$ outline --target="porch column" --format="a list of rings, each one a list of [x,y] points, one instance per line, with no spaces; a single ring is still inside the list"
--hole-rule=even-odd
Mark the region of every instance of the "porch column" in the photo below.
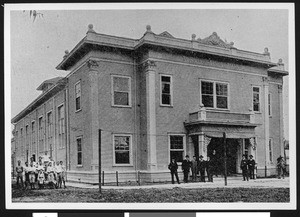
[[[147,166],[148,170],[156,170],[157,168],[156,147],[156,105],[155,98],[156,100],[155,93],[155,84],[156,66],[154,61],[149,61],[149,60],[144,63],[146,78],[146,90],[147,112],[147,141],[148,161]]]
[[[199,157],[201,154],[204,158],[205,160],[207,157],[207,147],[205,147],[205,141],[204,134],[202,131],[198,136],[199,152]]]
[[[264,96],[264,120],[265,138],[265,161],[267,166],[270,162],[268,157],[269,149],[269,118],[268,103],[269,91],[269,87],[268,78],[264,77],[263,78]]]
[[[99,118],[98,114],[99,110],[98,106],[99,106],[98,100],[99,102],[98,83],[98,64],[96,61],[90,60],[87,63],[89,70],[88,74],[89,76],[91,88],[90,91],[90,96],[91,120],[91,133],[92,157],[92,161],[91,166],[92,170],[96,170],[98,167],[98,147],[99,143],[98,138]]]

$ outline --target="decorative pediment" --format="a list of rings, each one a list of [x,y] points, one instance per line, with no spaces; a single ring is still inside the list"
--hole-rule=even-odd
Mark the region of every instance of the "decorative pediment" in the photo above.
[[[161,33],[158,35],[160,36],[171,38],[174,38],[169,32],[165,31]]]
[[[213,32],[212,35],[209,36],[203,39],[198,38],[197,41],[203,44],[211,45],[216,46],[227,48],[235,48],[233,47],[234,43],[232,42],[228,43],[223,41],[217,34],[216,32]]]

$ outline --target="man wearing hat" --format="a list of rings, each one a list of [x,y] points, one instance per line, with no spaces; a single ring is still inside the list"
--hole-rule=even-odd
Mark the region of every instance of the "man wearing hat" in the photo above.
[[[186,155],[185,158],[182,163],[182,168],[184,175],[184,182],[187,183],[188,183],[188,177],[191,166],[191,161],[189,159],[189,155]]]
[[[198,169],[198,164],[196,156],[193,156],[193,158],[191,162],[192,179],[192,181],[196,181],[197,177]]]
[[[248,163],[249,173],[250,179],[255,179],[254,175],[255,165],[256,163],[254,159],[253,160],[253,155],[251,155],[249,156],[250,160],[249,158]]]
[[[240,167],[242,171],[243,177],[243,181],[247,181],[245,180],[249,181],[248,172],[248,164],[245,153],[242,157],[242,158],[241,162]]]
[[[176,178],[178,184],[180,184],[177,170],[178,168],[178,167],[177,163],[174,157],[173,159],[172,157],[171,162],[168,166],[168,170],[169,169],[171,173],[172,183],[172,184],[176,183],[174,181],[174,174]]]
[[[205,160],[204,160],[202,155],[200,155],[199,158],[198,166],[200,174],[200,182],[205,182],[205,172],[206,164]]]

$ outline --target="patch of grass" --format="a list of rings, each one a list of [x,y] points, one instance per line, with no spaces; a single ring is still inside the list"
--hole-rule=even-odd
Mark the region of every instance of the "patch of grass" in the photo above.
[[[171,189],[157,189],[153,188],[149,189],[114,190],[102,190],[102,194],[99,193],[98,189],[82,189],[70,187],[66,189],[27,190],[23,191],[18,189],[13,189],[12,196],[14,202],[33,202],[39,200],[52,203],[59,202],[107,202],[112,203],[116,202],[135,203],[161,203],[186,202],[190,203],[197,202],[289,202],[290,200],[289,188],[256,188],[258,189],[250,188],[213,188],[207,189],[203,188],[195,189],[183,189],[178,187]]]

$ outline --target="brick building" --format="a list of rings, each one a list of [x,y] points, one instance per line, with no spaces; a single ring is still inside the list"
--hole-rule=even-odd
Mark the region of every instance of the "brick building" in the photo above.
[[[107,180],[114,180],[116,170],[124,180],[135,180],[139,170],[145,180],[169,179],[167,166],[173,156],[180,162],[186,154],[208,157],[214,149],[221,160],[223,153],[223,132],[226,136],[229,174],[240,174],[239,164],[242,154],[253,155],[257,162],[258,176],[271,175],[276,173],[276,157],[284,155],[283,136],[283,118],[282,95],[283,76],[288,75],[281,60],[277,63],[272,63],[267,47],[262,54],[236,49],[233,43],[225,42],[215,33],[205,39],[199,39],[193,34],[191,40],[176,38],[166,31],[160,34],[153,33],[148,25],[145,33],[141,39],[132,39],[96,33],[90,24],[87,34],[70,52],[66,51],[63,60],[56,68],[70,72],[66,77],[47,80],[37,88],[44,92],[12,120],[15,130],[16,157],[25,161],[32,155],[36,157],[46,153],[55,160],[62,160],[66,162],[69,180],[97,183],[98,179],[98,161],[99,129],[101,129],[101,164]]]

